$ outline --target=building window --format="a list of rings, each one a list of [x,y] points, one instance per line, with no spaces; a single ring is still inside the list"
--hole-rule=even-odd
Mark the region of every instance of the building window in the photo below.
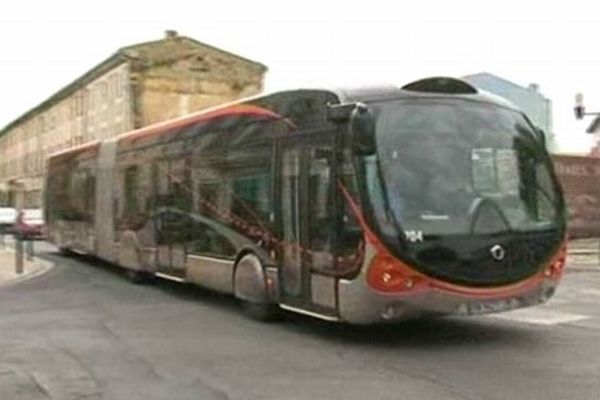
[[[85,96],[87,100],[88,110],[89,111],[93,110],[95,106],[93,90],[88,88],[89,89],[85,89]]]
[[[106,82],[101,82],[100,86],[101,94],[101,103],[106,103],[108,99],[108,87]]]
[[[117,85],[118,87],[118,76],[115,74],[110,77],[110,91],[109,89],[110,98],[113,99],[117,97],[118,90]]]
[[[75,107],[76,117],[80,117],[83,116],[85,109],[85,101],[84,96],[82,92],[80,92],[75,95]]]
[[[121,74],[116,76],[116,97],[119,98],[123,97],[124,93],[125,81],[125,74]]]

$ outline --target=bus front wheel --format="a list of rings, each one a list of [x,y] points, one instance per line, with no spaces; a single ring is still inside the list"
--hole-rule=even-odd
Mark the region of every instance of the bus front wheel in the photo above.
[[[234,276],[234,292],[235,296],[241,303],[243,309],[246,314],[253,319],[261,321],[271,321],[277,318],[278,312],[278,307],[270,301],[268,294],[266,281],[264,271],[262,264],[256,255],[249,253],[240,258],[235,267]]]

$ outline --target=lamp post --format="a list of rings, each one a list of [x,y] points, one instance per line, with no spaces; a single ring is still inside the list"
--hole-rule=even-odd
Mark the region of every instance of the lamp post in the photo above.
[[[600,112],[586,112],[583,99],[583,94],[578,92],[575,96],[575,105],[574,110],[575,116],[577,120],[582,120],[586,116],[600,116]],[[598,242],[598,262],[600,262],[600,239]],[[588,133],[592,133],[594,129],[592,128],[595,124],[593,123],[588,129]],[[598,117],[593,121],[596,122],[600,117]],[[595,153],[593,148],[591,154]],[[597,143],[595,148],[598,148],[598,143]]]
[[[586,112],[583,100],[583,94],[581,93],[577,93],[575,97],[575,105],[574,110],[576,119],[580,120],[584,118],[584,116],[590,116],[594,115],[596,116],[600,115],[600,112]]]

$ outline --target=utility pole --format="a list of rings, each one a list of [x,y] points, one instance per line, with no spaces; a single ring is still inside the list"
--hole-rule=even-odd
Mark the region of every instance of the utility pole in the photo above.
[[[24,271],[24,254],[23,242],[20,238],[16,238],[15,245],[15,271],[17,275],[21,275]]]
[[[583,95],[582,93],[577,93],[575,97],[575,105],[574,109],[576,120],[582,120],[586,116],[599,116],[600,112],[586,112]],[[598,242],[598,261],[600,264],[600,239]]]

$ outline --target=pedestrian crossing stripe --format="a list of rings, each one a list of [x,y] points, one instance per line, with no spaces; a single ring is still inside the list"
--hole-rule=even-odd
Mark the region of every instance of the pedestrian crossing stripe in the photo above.
[[[510,321],[541,325],[554,325],[571,323],[592,318],[589,316],[550,310],[538,307],[536,308],[520,309],[490,316],[492,317]]]
[[[580,289],[580,292],[588,296],[595,296],[600,297],[600,289],[595,289],[592,288],[588,289]],[[581,300],[581,296],[579,296],[579,300]]]

